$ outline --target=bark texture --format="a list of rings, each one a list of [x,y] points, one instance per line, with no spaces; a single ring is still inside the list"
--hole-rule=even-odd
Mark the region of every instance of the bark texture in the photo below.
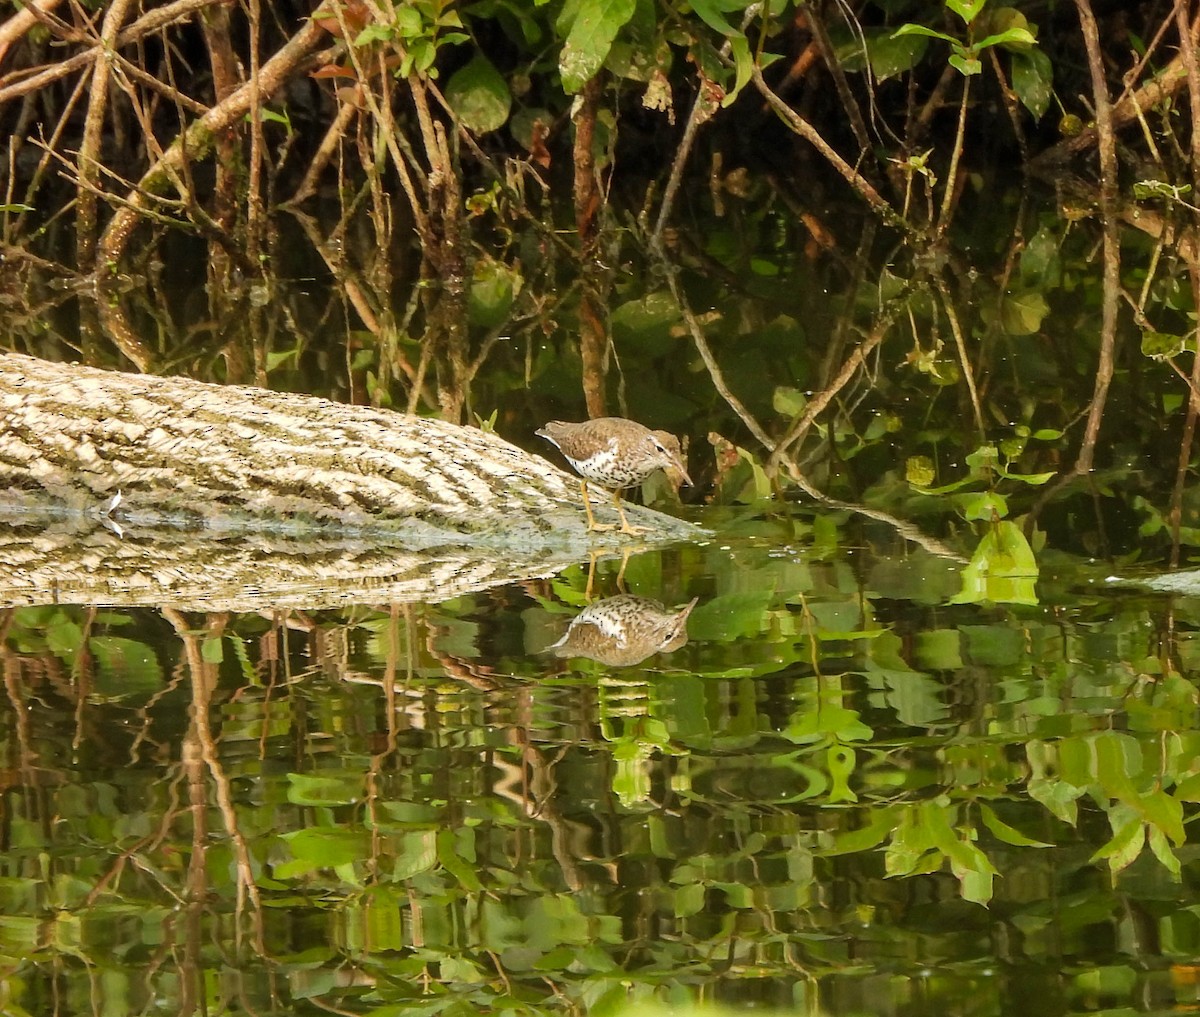
[[[57,604],[87,604],[120,607],[165,607],[198,612],[230,611],[235,612],[334,609],[356,604],[434,603],[509,583],[550,576],[577,559],[563,552],[494,554],[479,548],[444,548],[409,551],[377,537],[336,538],[313,535],[290,537],[278,534],[194,532],[122,528],[120,534],[98,522],[77,517],[41,525],[0,525],[0,608]]]
[[[264,390],[110,372],[10,355],[0,356],[0,514],[19,521],[34,515],[91,519],[120,529],[153,527],[225,532],[372,534],[405,549],[465,546],[534,554],[619,544],[621,537],[586,533],[577,480],[546,461],[484,431],[413,416]],[[651,539],[686,539],[698,532],[689,524],[647,509],[632,509],[640,524],[649,526]],[[617,519],[609,508],[605,521]]]

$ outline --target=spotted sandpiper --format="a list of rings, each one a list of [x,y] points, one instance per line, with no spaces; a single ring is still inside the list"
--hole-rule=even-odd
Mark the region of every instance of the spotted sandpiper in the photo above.
[[[589,531],[610,530],[612,525],[595,523],[588,494],[588,481],[610,490],[621,521],[620,532],[635,535],[643,532],[645,528],[630,526],[619,499],[621,491],[641,484],[657,470],[670,468],[679,472],[688,486],[692,483],[683,463],[680,443],[675,436],[660,430],[651,430],[632,420],[618,417],[604,417],[581,422],[551,421],[535,432],[557,446],[582,479],[582,490]]]
[[[613,667],[636,665],[655,653],[668,653],[680,648],[688,641],[687,620],[698,598],[679,608],[669,609],[658,601],[629,594],[622,594],[590,604],[572,619],[565,634],[547,649],[560,657],[585,657]]]

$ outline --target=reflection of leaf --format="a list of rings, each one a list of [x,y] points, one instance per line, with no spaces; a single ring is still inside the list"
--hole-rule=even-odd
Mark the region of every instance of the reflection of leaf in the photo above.
[[[980,809],[981,817],[985,826],[997,839],[1014,846],[1045,848],[1054,846],[1052,844],[1032,839],[1002,821],[987,804],[980,802]]]
[[[1092,862],[1107,861],[1110,869],[1114,875],[1136,860],[1145,842],[1146,830],[1141,820],[1129,810],[1119,806],[1114,808],[1109,820],[1120,823],[1113,837],[1090,857]]]
[[[674,916],[679,917],[686,917],[697,914],[703,909],[705,901],[705,887],[703,883],[697,882],[678,887],[673,891],[674,907]]]
[[[361,773],[346,773],[335,776],[288,773],[287,777],[289,784],[287,795],[289,801],[294,804],[306,806],[328,806],[350,804],[360,800],[363,789],[363,779]]]
[[[962,572],[963,591],[952,599],[951,603],[962,604],[986,602],[1037,605],[1036,582],[1039,572],[1035,556],[1026,538],[1017,525],[1009,520],[1000,520],[989,527],[966,568]]]
[[[458,852],[458,837],[455,831],[447,829],[439,832],[436,841],[437,857],[442,866],[466,889],[472,892],[477,892],[482,889],[482,884],[473,866],[474,858],[470,859],[471,865]],[[471,838],[471,831],[465,828],[462,832],[469,842]]]
[[[96,660],[99,674],[98,691],[108,695],[124,695],[158,689],[162,681],[161,667],[152,649],[145,644],[135,640],[109,636],[94,636],[88,640],[88,646]]]
[[[293,856],[293,861],[285,862],[275,866],[274,873],[277,878],[288,878],[322,868],[334,868],[353,863],[366,857],[369,845],[366,833],[360,829],[330,828],[319,827],[299,829],[282,835]]]
[[[843,745],[835,745],[827,750],[826,759],[831,781],[827,799],[829,803],[842,802],[855,802],[859,799],[849,785],[849,779],[854,771],[857,757],[853,748]]]
[[[688,633],[693,640],[731,642],[741,638],[759,637],[764,629],[772,594],[770,590],[725,594],[698,605],[688,618]]]
[[[871,808],[866,811],[865,824],[855,829],[844,829],[835,833],[833,846],[821,852],[825,857],[863,852],[878,846],[893,831],[899,809],[895,807],[888,806]]]

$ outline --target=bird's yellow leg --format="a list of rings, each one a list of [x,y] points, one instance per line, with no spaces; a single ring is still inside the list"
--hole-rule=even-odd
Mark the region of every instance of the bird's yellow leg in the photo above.
[[[613,529],[612,524],[600,524],[596,522],[591,508],[587,480],[582,480],[581,485],[583,500],[588,523],[588,531],[605,531]]]
[[[621,520],[620,532],[631,535],[638,536],[648,531],[646,527],[633,526],[628,522],[621,503],[619,490],[613,492],[614,503]]]

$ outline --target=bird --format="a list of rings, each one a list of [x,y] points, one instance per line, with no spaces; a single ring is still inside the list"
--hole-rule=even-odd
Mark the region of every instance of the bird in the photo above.
[[[572,619],[565,634],[547,649],[559,657],[584,657],[612,667],[634,666],[655,653],[673,652],[688,642],[687,619],[699,598],[679,608],[669,609],[658,601],[630,594],[620,594],[588,605]]]
[[[621,491],[641,484],[657,470],[670,468],[678,472],[690,487],[692,482],[683,463],[682,450],[678,439],[668,432],[650,429],[637,422],[622,417],[603,417],[580,422],[551,421],[534,432],[556,446],[580,476],[589,532],[613,529],[612,524],[598,524],[593,515],[588,492],[588,481],[610,490],[621,521],[620,532],[637,536],[647,528],[631,526],[626,517],[620,499]]]

